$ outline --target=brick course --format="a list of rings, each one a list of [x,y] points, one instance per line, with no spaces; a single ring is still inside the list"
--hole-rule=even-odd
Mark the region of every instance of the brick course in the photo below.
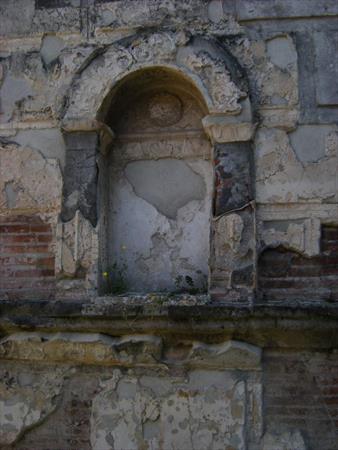
[[[7,298],[32,298],[44,296],[51,297],[53,293],[55,274],[55,257],[52,251],[53,237],[51,225],[43,222],[41,218],[37,216],[8,216],[0,218],[0,296]]]
[[[333,302],[338,302],[338,227],[323,226],[321,238],[321,252],[318,256],[310,258],[305,257],[297,253],[281,247],[274,249],[268,249],[263,252],[259,258],[258,281],[259,296],[261,301],[268,302],[298,300],[306,302],[316,301]]]
[[[306,441],[308,449],[333,450],[338,449],[338,362],[335,354],[323,353],[311,354],[288,351],[282,352],[275,350],[267,350],[264,358],[265,380],[265,390],[264,399],[266,423],[267,428],[271,430],[278,429],[297,429],[301,431]]]

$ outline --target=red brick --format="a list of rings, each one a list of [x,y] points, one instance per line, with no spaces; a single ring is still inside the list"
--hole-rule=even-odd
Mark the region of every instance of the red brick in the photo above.
[[[45,242],[51,242],[52,240],[52,234],[2,234],[4,235],[0,235],[0,242],[2,242],[6,244],[9,243],[27,243],[38,242],[36,243]]]
[[[44,253],[48,254],[49,252],[49,247],[43,244],[27,245],[28,244],[24,245],[14,245],[3,247],[1,250],[3,251],[0,254],[2,256],[9,254],[27,254]]]
[[[333,239],[338,240],[338,228],[336,227],[323,226],[321,231],[322,239],[322,240],[329,239]]]
[[[30,226],[29,224],[19,224],[21,225],[16,224],[12,224],[10,225],[0,225],[0,235],[6,233],[28,233],[31,231]]]

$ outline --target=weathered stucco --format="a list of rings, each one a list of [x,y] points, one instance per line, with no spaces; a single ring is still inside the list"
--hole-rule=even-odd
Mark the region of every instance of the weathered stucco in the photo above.
[[[0,447],[6,450],[84,449],[197,450],[334,450],[338,449],[337,401],[338,377],[337,349],[338,251],[337,163],[338,141],[337,2],[333,0],[235,0],[8,0],[0,3]]]

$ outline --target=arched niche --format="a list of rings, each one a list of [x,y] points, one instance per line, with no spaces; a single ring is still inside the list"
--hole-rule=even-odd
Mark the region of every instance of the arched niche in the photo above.
[[[211,144],[203,129],[202,120],[207,113],[207,108],[201,95],[194,85],[177,71],[161,67],[153,67],[135,72],[122,80],[109,95],[98,114],[98,118],[114,131],[115,138],[112,147],[100,160],[100,198],[104,199],[101,208],[101,223],[105,224],[101,230],[101,268],[110,278],[107,283],[103,277],[102,286],[112,290],[124,289],[134,292],[207,292],[209,276],[210,228],[213,192],[213,173]]]
[[[253,122],[246,76],[235,59],[219,42],[199,37],[190,37],[180,32],[154,32],[150,30],[109,46],[90,60],[79,71],[71,84],[62,114],[62,127],[67,147],[62,210],[60,217],[57,273],[77,278],[78,266],[83,278],[82,286],[96,293],[99,285],[104,286],[103,274],[116,262],[116,256],[129,249],[120,236],[128,234],[129,227],[136,227],[131,213],[135,209],[129,197],[122,202],[129,217],[121,231],[115,229],[110,215],[116,214],[112,184],[118,179],[118,167],[130,165],[127,171],[129,187],[138,198],[149,204],[163,216],[168,230],[172,233],[170,225],[186,206],[198,203],[204,192],[208,203],[204,205],[204,219],[209,221],[202,238],[196,233],[174,245],[170,260],[180,260],[182,264],[173,269],[167,259],[162,258],[162,270],[155,262],[152,269],[171,274],[164,283],[129,283],[139,291],[176,289],[175,280],[193,279],[192,292],[206,286],[189,275],[189,271],[200,271],[203,276],[209,271],[209,292],[214,299],[252,302],[256,281],[256,234],[251,140],[255,129]],[[159,198],[144,198],[144,191],[140,192],[137,176],[149,182],[149,186],[167,186],[170,175],[173,188],[165,208],[158,204]],[[190,264],[183,252],[186,241],[190,246],[193,239],[197,247],[206,249],[202,264]],[[181,172],[180,177],[189,181],[188,186],[195,186],[194,199],[189,195],[183,198],[190,200],[182,205],[184,188],[178,188],[173,175]],[[194,158],[209,168],[203,175],[187,161]],[[165,256],[168,242],[159,239],[155,247]],[[144,236],[141,232],[132,232],[133,249]],[[146,237],[148,250],[159,235],[155,233]],[[141,253],[141,258],[155,261],[152,255]],[[152,195],[162,195],[158,188],[151,190]],[[157,180],[148,177],[151,171],[157,174]],[[166,231],[164,224],[160,232],[161,239]],[[207,237],[210,237],[210,247],[206,247]],[[199,213],[195,210],[191,216],[196,218]],[[198,182],[202,176],[205,188]],[[145,221],[152,214],[144,214]],[[77,293],[81,282],[77,280]],[[187,173],[181,168],[188,166]],[[210,202],[212,192],[212,215]],[[212,177],[209,170],[212,164]],[[173,241],[178,240],[171,234]]]

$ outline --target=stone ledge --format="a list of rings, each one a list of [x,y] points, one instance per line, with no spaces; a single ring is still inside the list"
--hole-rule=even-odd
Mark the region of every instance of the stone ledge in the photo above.
[[[114,338],[107,335],[96,333],[74,333],[19,332],[10,335],[0,340],[0,360],[26,361],[31,362],[68,363],[86,365],[121,366],[121,367],[152,366],[170,362],[162,352],[162,338],[152,335],[129,335],[118,338]],[[219,344],[208,345],[202,342],[190,342],[190,350],[186,357],[174,362],[183,366],[209,369],[246,370],[261,370],[261,348],[242,342],[230,340]]]
[[[338,347],[338,306],[307,305],[307,307],[279,305],[256,305],[256,307],[227,305],[218,302],[190,305],[166,304],[155,301],[146,303],[143,297],[136,298],[116,297],[83,301],[0,301],[0,329],[2,336],[23,331],[56,332],[99,333],[115,336],[146,333],[160,336],[164,339],[179,338],[202,341],[206,343],[216,344],[228,340],[244,341],[262,347],[311,348],[315,347],[325,349]]]
[[[120,338],[113,338],[106,335],[95,333],[16,333],[5,338],[0,341],[0,359],[12,360],[60,362],[64,363],[112,365],[130,366],[147,365],[156,364],[161,357],[162,351],[162,343],[161,338],[154,336],[142,335],[124,336]]]

